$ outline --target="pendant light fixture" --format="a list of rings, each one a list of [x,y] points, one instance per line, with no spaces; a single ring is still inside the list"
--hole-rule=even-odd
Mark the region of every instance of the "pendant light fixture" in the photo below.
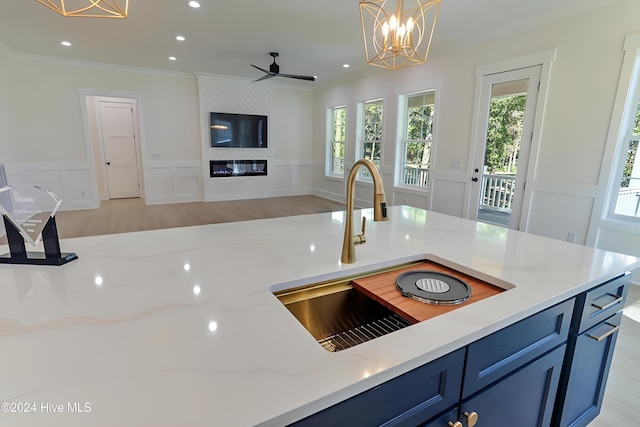
[[[388,69],[394,70],[425,63],[429,52],[432,37],[438,15],[441,0],[363,0],[359,3],[366,58],[368,64]]]
[[[129,0],[35,0],[65,17],[83,17],[106,18],[126,18],[128,14],[128,6]]]

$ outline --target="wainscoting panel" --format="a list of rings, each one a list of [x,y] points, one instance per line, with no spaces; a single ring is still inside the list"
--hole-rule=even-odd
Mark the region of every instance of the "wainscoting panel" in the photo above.
[[[202,190],[202,173],[200,161],[165,162],[167,161],[150,161],[145,163],[144,171],[146,204],[159,204],[185,202],[199,201],[203,201]]]
[[[40,186],[52,191],[61,197],[63,201],[60,210],[92,209],[99,207],[99,200],[93,189],[91,174],[88,164],[83,162],[78,163],[26,164],[5,164],[8,184],[17,185],[23,184]]]
[[[271,188],[270,184],[272,180],[269,176],[250,176],[246,177],[205,178],[210,181],[208,186],[208,190],[205,196],[205,201],[218,201],[268,197],[272,196]]]
[[[436,212],[442,213],[459,217],[465,217],[463,210],[463,201],[465,198],[466,182],[463,182],[457,179],[450,180],[433,176],[431,192],[432,202],[431,209]]]
[[[185,195],[198,195],[201,200],[202,188],[202,181],[199,167],[186,167],[180,166],[173,169],[174,175],[174,194]]]
[[[590,216],[584,214],[587,212],[592,212],[598,187],[594,185],[551,182],[536,180],[532,185],[532,194],[528,212],[527,231],[536,234],[565,241],[570,240],[575,236],[575,243],[585,244],[589,227]],[[570,233],[572,237],[568,238]]]
[[[153,199],[157,201],[156,203],[163,203],[158,200],[165,200],[173,195],[173,185],[172,168],[169,166],[162,166],[158,165],[153,167],[146,167],[144,170],[144,176],[146,196],[145,196],[147,203],[152,204]]]
[[[62,186],[64,190],[65,198],[63,198],[63,204],[65,199],[73,202],[76,204],[92,204],[97,198],[92,189],[87,189],[88,183],[91,183],[91,177],[89,169],[66,169],[62,171]]]
[[[275,184],[274,189],[281,190],[287,190],[292,188],[294,181],[292,177],[292,169],[289,165],[277,164],[269,164],[269,172],[272,176]]]
[[[393,192],[393,205],[405,205],[419,208],[423,209],[427,209],[427,203],[428,197],[426,192],[418,192],[409,190],[405,190],[401,188],[395,188]]]
[[[273,174],[274,184],[274,190],[278,191],[289,190],[293,192],[288,194],[310,194],[312,186],[312,172],[313,166],[310,162],[300,161],[289,161],[285,162],[281,161],[278,162],[274,161],[269,165],[270,170]]]

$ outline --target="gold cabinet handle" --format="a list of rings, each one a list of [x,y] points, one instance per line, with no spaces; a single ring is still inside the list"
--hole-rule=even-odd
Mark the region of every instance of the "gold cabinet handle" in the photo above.
[[[599,342],[618,331],[620,327],[619,325],[615,325],[610,323],[606,323],[606,325],[610,326],[612,328],[610,330],[600,336],[594,336],[593,334],[589,334],[588,337],[593,339]]]
[[[468,427],[474,427],[476,424],[478,420],[478,415],[477,413],[472,411],[471,413],[467,412],[464,412],[464,415],[467,419],[467,423]]]
[[[453,422],[449,421],[448,424],[451,427],[463,427],[462,423],[459,421]]]
[[[600,305],[594,302],[592,302],[592,306],[600,310],[605,310],[617,304],[622,302],[622,296],[616,295],[611,295],[617,298],[612,301],[604,305]]]

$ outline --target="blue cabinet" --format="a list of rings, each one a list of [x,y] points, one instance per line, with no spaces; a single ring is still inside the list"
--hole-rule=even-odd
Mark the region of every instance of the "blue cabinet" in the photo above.
[[[416,426],[453,406],[459,399],[465,355],[465,349],[463,348],[413,370],[360,394],[297,422],[292,426],[380,426]]]
[[[513,425],[520,427],[537,427],[550,425],[566,347],[563,345],[528,364],[477,394],[462,403],[460,411],[462,415],[458,418],[464,426],[473,425],[466,420],[465,414],[477,413],[477,420],[476,427],[492,427]]]
[[[505,425],[512,425],[537,427],[550,425],[552,418],[564,360],[567,339],[569,335],[575,300],[570,299],[507,327],[467,346],[467,358],[458,417],[451,420],[453,427],[493,427]],[[440,425],[444,427],[449,426],[448,422]]]
[[[606,283],[578,297],[572,333],[569,339],[561,389],[558,398],[556,414],[553,425],[557,427],[583,427],[588,425],[600,412],[607,380],[619,329],[622,319],[622,307],[628,291],[630,276],[626,275]]]

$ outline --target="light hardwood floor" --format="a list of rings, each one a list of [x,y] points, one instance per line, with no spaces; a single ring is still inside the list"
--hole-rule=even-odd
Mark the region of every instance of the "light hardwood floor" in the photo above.
[[[297,196],[212,202],[201,202],[155,205],[146,205],[143,199],[118,199],[102,201],[99,209],[66,211],[61,211],[56,214],[56,221],[60,238],[66,238],[178,227],[279,217],[345,210],[344,204],[315,196]]]
[[[344,204],[313,196],[295,196],[259,199],[215,202],[201,202],[146,206],[143,199],[127,199],[103,201],[99,209],[70,211],[59,212],[56,217],[60,237],[65,238],[155,229],[268,218],[344,210]],[[640,286],[632,285],[624,312],[623,322],[619,335],[606,390],[602,413],[589,427],[640,426]]]

